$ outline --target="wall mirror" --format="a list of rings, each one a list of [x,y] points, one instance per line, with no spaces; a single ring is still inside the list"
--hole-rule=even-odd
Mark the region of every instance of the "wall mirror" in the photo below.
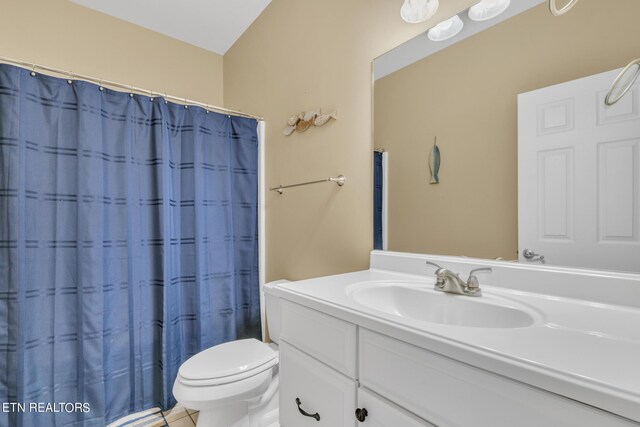
[[[430,37],[427,31],[374,60],[374,240],[377,248],[398,251],[454,255],[623,271],[640,271],[640,87],[637,81],[615,105],[606,105],[605,96],[621,69],[640,54],[639,2],[635,0],[580,0],[566,15],[554,16],[545,0],[512,0],[502,14],[486,20],[471,20],[468,11],[460,11],[452,25],[444,24]],[[460,31],[453,35],[441,34],[449,27]]]

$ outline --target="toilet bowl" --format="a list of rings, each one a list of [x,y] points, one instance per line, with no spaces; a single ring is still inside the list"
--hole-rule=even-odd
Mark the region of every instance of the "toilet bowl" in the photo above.
[[[265,292],[267,322],[273,343],[267,344],[255,339],[246,339],[224,343],[207,349],[193,356],[182,364],[173,387],[173,393],[178,403],[187,408],[199,411],[197,427],[278,427],[278,394],[279,380],[278,371],[279,313],[279,299]],[[265,284],[265,289],[269,289],[285,280]]]

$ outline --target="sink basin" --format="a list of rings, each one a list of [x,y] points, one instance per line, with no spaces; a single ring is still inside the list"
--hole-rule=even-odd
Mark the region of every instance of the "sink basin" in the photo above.
[[[481,328],[521,328],[531,326],[534,322],[535,313],[531,313],[528,307],[518,307],[518,304],[508,299],[486,294],[480,297],[471,297],[451,294],[433,290],[431,285],[423,283],[419,285],[407,283],[379,282],[353,284],[347,291],[348,295],[357,303],[377,311],[404,318],[445,325]]]

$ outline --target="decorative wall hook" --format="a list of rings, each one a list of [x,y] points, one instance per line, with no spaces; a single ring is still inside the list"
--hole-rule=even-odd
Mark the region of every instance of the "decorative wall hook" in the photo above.
[[[289,136],[295,131],[302,133],[306,131],[309,127],[314,126],[319,127],[324,125],[332,119],[337,119],[337,110],[335,110],[331,113],[327,114],[323,114],[319,108],[318,110],[303,112],[297,115],[291,116],[287,121],[287,127],[283,130],[284,135]]]

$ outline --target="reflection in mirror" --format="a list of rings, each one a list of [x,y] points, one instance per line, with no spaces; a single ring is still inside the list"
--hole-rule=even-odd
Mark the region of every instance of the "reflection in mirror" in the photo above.
[[[623,66],[638,55],[640,3],[636,0],[583,0],[560,19],[551,14],[546,0],[512,0],[503,14],[483,22],[469,19],[468,10],[457,14],[464,24],[461,33],[443,42],[430,41],[426,32],[374,60],[374,142],[376,150],[385,150],[387,161],[385,170],[386,218],[380,221],[385,248],[396,251],[456,255],[627,271],[640,271],[640,92],[637,81],[613,107],[605,104],[606,93]],[[439,185],[430,185],[429,157],[436,134],[442,158]]]
[[[384,149],[374,150],[374,163],[373,167],[374,209],[374,249],[379,250],[387,250],[388,237],[387,235],[388,229],[387,225],[388,199],[387,171],[388,159],[388,154]]]
[[[556,16],[560,16],[566,13],[572,8],[575,6],[578,1],[579,0],[569,0],[564,6],[560,7],[557,4],[557,0],[549,0],[549,8],[552,14]]]
[[[611,106],[620,101],[631,88],[638,78],[640,74],[640,58],[632,61],[621,71],[614,81],[605,98],[605,102],[607,106]]]

